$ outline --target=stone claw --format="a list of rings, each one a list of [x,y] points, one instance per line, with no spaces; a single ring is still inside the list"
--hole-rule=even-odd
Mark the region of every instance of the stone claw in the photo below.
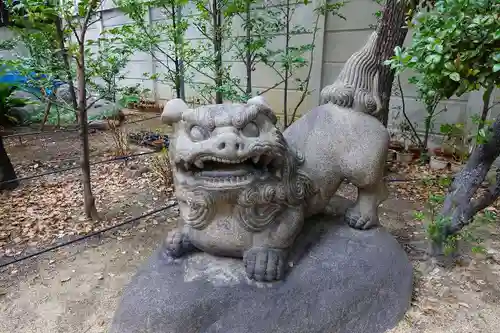
[[[369,216],[364,216],[354,210],[350,209],[348,209],[345,214],[344,218],[347,224],[351,227],[355,229],[361,230],[365,230],[373,227],[379,224],[378,219],[375,215],[375,217]]]
[[[282,280],[284,276],[286,264],[286,253],[284,250],[271,248],[261,248],[253,248],[245,252],[243,259],[246,273],[249,278],[259,282],[269,282]]]
[[[166,251],[168,255],[174,258],[177,258],[195,250],[194,245],[190,241],[186,234],[179,230],[171,230],[167,235],[165,242]]]

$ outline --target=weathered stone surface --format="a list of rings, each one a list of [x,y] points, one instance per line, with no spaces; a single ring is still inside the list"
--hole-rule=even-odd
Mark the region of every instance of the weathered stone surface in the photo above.
[[[169,100],[162,114],[162,121],[174,126],[174,134],[168,151],[173,171],[176,195],[179,201],[182,225],[168,235],[166,248],[172,257],[181,257],[197,249],[211,254],[243,258],[248,277],[258,281],[270,281],[283,279],[290,247],[301,230],[305,218],[322,212],[345,178],[358,187],[358,198],[354,206],[345,213],[346,222],[355,229],[368,229],[379,224],[377,206],[387,197],[383,176],[389,140],[387,129],[375,118],[367,114],[329,103],[315,108],[295,122],[283,134],[276,126],[276,116],[262,97],[258,96],[240,104],[206,105],[192,110],[180,99]]]
[[[402,318],[410,303],[412,288],[412,267],[400,245],[382,228],[360,231],[345,226],[340,218],[321,216],[306,220],[306,226],[296,242],[290,260],[294,266],[283,281],[268,283],[257,282],[248,279],[241,260],[213,256],[199,252],[177,260],[165,255],[164,248],[159,249],[140,270],[126,289],[112,324],[110,333],[307,333],[382,333],[394,326]]]

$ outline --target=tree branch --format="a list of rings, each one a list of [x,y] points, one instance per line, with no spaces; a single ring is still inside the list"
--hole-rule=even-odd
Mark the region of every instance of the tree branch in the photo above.
[[[397,81],[398,87],[401,97],[402,107],[402,111],[403,115],[407,122],[413,134],[417,139],[419,144],[423,149],[424,145],[417,132],[415,128],[411,122],[406,112],[406,107],[404,97],[404,93],[402,87],[401,81],[399,75],[397,75]]]
[[[95,13],[95,9],[97,5],[97,0],[91,0],[90,4],[83,23],[82,26],[82,30],[81,35],[84,42],[84,37],[89,25],[89,22],[93,13]]]
[[[471,201],[470,206],[465,215],[468,221],[472,221],[473,217],[479,212],[484,209],[493,204],[500,195],[500,168],[496,172],[496,182],[488,188],[487,192],[480,197]]]
[[[314,52],[315,47],[314,47],[318,30],[318,26],[321,13],[317,13],[313,31],[314,30],[311,42],[312,46],[310,54],[310,58],[308,72],[306,78],[306,82],[305,87],[303,87],[302,93],[300,98],[293,111],[290,124],[294,122],[297,112],[299,108],[305,99],[308,92],[308,90],[311,74],[312,72]]]
[[[284,79],[281,81],[276,83],[272,86],[260,92],[259,91],[259,95],[261,95],[275,88],[281,84],[284,83],[285,80]]]
[[[74,36],[75,36],[77,43],[79,44],[81,43],[80,38],[80,37],[77,32],[76,27],[68,21],[68,25],[72,31]]]

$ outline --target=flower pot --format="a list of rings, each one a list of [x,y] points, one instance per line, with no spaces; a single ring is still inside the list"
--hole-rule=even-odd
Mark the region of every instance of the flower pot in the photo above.
[[[447,167],[449,162],[444,157],[438,156],[431,156],[430,159],[429,165],[431,169],[437,170],[441,170],[446,168]]]
[[[396,157],[398,162],[400,162],[404,164],[408,164],[413,161],[414,156],[413,153],[409,152],[397,152]]]
[[[416,160],[420,158],[421,154],[421,149],[417,147],[410,147],[408,150],[409,152],[413,154],[413,158]]]

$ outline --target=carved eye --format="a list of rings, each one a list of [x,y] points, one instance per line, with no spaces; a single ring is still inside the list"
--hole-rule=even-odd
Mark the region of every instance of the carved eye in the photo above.
[[[250,122],[241,130],[242,134],[247,137],[255,137],[259,136],[259,129],[257,125],[253,122]]]
[[[195,141],[201,141],[207,139],[208,135],[208,132],[204,128],[200,126],[195,125],[193,126],[192,126],[190,130],[190,134],[191,138]]]

